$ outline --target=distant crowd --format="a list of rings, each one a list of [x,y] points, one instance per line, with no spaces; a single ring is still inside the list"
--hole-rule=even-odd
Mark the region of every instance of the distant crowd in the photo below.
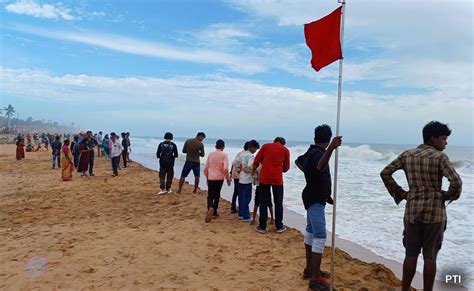
[[[16,153],[16,158],[20,160],[25,158],[25,152],[37,152],[48,151],[51,146],[52,160],[52,169],[61,168],[61,176],[64,181],[71,181],[74,170],[81,174],[81,177],[94,176],[94,165],[95,157],[104,157],[111,161],[112,176],[117,176],[119,168],[121,170],[120,161],[122,159],[124,169],[130,161],[129,155],[131,151],[130,134],[124,132],[119,136],[113,132],[105,135],[101,132],[94,134],[90,131],[82,132],[73,135],[69,134],[32,133],[22,134],[18,134],[16,141],[17,148]]]

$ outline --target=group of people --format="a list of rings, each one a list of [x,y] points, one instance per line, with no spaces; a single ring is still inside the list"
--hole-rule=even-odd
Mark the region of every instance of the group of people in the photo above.
[[[382,179],[390,194],[398,205],[403,200],[407,200],[404,222],[403,243],[406,253],[403,269],[402,290],[409,290],[415,272],[418,256],[422,251],[424,260],[424,290],[432,290],[436,273],[436,258],[441,247],[447,220],[445,202],[451,202],[461,197],[462,181],[444,152],[451,131],[446,124],[434,121],[427,124],[422,130],[423,144],[414,149],[403,152],[381,172]],[[204,170],[208,188],[207,207],[205,222],[209,222],[218,217],[219,200],[224,181],[229,187],[234,180],[234,190],[231,207],[231,213],[237,213],[243,222],[255,223],[257,208],[259,212],[259,224],[255,229],[258,233],[267,234],[268,209],[271,214],[277,233],[283,233],[286,229],[283,223],[283,174],[290,169],[290,154],[283,137],[276,137],[273,143],[264,144],[261,148],[258,142],[254,140],[246,142],[242,151],[237,154],[229,169],[228,155],[224,152],[225,142],[220,139],[216,141],[215,150],[208,155]],[[314,142],[303,155],[296,158],[295,164],[304,174],[306,184],[302,192],[302,200],[307,213],[307,223],[304,238],[306,265],[303,271],[303,278],[308,279],[310,289],[321,290],[329,290],[330,286],[326,280],[331,274],[321,270],[321,262],[327,235],[325,216],[325,204],[333,204],[329,164],[332,154],[342,143],[342,136],[333,137],[330,126],[323,124],[314,129]],[[195,178],[193,193],[197,193],[200,174],[200,158],[205,156],[203,141],[206,137],[204,133],[199,132],[196,137],[186,141],[182,150],[187,156],[180,178],[178,193],[181,193],[185,178],[193,171]],[[172,133],[166,133],[164,142],[158,144],[157,157],[160,161],[160,195],[171,193],[174,159],[178,157],[177,145],[172,142],[173,137]],[[403,170],[407,177],[409,189],[404,191],[391,176],[396,170]],[[249,206],[252,195],[252,185],[256,185],[253,216],[250,215]],[[441,187],[443,177],[448,178],[450,185],[448,191],[443,191]],[[274,222],[272,210],[272,193],[275,210]]]
[[[121,133],[122,140],[120,142],[120,136],[113,132],[109,135],[101,132],[94,134],[90,131],[82,132],[74,135],[72,139],[70,134],[26,134],[26,136],[18,135],[16,143],[17,147],[16,154],[16,158],[20,160],[25,158],[25,136],[28,144],[35,144],[38,148],[42,148],[48,151],[48,145],[51,145],[52,161],[52,169],[61,168],[61,176],[64,182],[72,180],[74,170],[81,174],[81,177],[94,176],[94,164],[96,155],[99,157],[104,156],[111,161],[112,176],[117,176],[120,165],[120,159],[122,158],[123,164],[123,168],[127,168],[127,163],[131,161],[129,156],[131,149],[130,134],[125,132]],[[44,147],[40,147],[43,143]]]
[[[263,145],[261,149],[259,143],[255,140],[246,142],[242,151],[237,154],[229,169],[228,155],[224,152],[225,142],[220,139],[216,141],[215,150],[208,155],[203,171],[208,189],[207,210],[204,221],[208,222],[219,216],[218,208],[221,195],[221,190],[225,181],[229,187],[234,179],[234,192],[231,213],[238,213],[239,218],[244,222],[255,223],[257,209],[260,209],[259,224],[255,230],[261,233],[267,233],[268,208],[270,209],[271,221],[275,223],[277,234],[287,230],[283,223],[283,173],[290,169],[290,152],[285,146],[286,140],[281,137],[276,137],[273,143]],[[199,132],[195,137],[185,141],[182,151],[187,156],[180,176],[179,187],[177,193],[180,194],[185,180],[192,170],[195,179],[193,193],[197,194],[201,172],[200,158],[206,156],[203,142],[206,137],[205,133]],[[172,192],[171,185],[174,173],[174,162],[178,155],[178,150],[176,144],[172,142],[173,137],[172,133],[167,132],[164,137],[165,141],[159,144],[156,154],[160,164],[160,195]],[[251,216],[249,206],[252,196],[252,185],[256,186],[253,215]],[[275,206],[275,219],[273,217],[272,192]],[[238,212],[236,207],[237,197],[239,205]]]
[[[381,171],[381,177],[388,191],[396,203],[406,200],[404,222],[403,243],[406,253],[403,269],[402,290],[409,290],[415,272],[418,256],[422,251],[424,260],[424,290],[432,290],[436,273],[436,259],[442,244],[447,219],[445,202],[452,202],[461,196],[462,182],[444,151],[451,131],[447,125],[433,120],[422,129],[423,144],[402,153]],[[229,186],[234,180],[234,189],[230,211],[237,214],[242,221],[254,224],[259,209],[259,220],[255,230],[262,234],[267,233],[268,209],[278,234],[288,230],[283,223],[283,174],[290,169],[290,152],[285,146],[286,142],[284,138],[276,137],[273,142],[261,145],[255,140],[248,141],[230,165],[225,148],[225,142],[220,139],[216,141],[215,150],[209,154],[203,170],[208,188],[207,207],[205,222],[209,222],[219,217],[219,202],[224,182]],[[302,192],[302,199],[306,212],[307,223],[304,238],[306,265],[303,271],[303,279],[309,279],[309,288],[319,290],[329,290],[329,285],[326,280],[330,274],[321,270],[321,262],[327,235],[325,216],[325,204],[333,204],[329,164],[332,154],[342,143],[342,136],[332,137],[332,129],[324,124],[314,128],[314,142],[303,155],[296,158],[295,164],[304,174],[306,184]],[[56,136],[51,144],[53,159],[53,167],[61,167],[63,180],[71,180],[74,167],[84,176],[93,175],[94,157],[94,150],[97,146],[98,156],[105,155],[111,160],[113,176],[117,176],[121,156],[123,160],[123,167],[127,167],[130,142],[128,133],[121,133],[122,140],[114,133],[103,136],[101,132],[95,136],[89,131],[75,135],[72,144],[67,138],[61,146],[60,137]],[[177,193],[181,193],[185,179],[192,171],[195,177],[193,193],[197,194],[201,172],[200,158],[206,156],[203,142],[207,135],[200,131],[196,137],[186,140],[181,152],[187,155],[180,177]],[[173,133],[167,132],[164,136],[164,141],[159,144],[156,155],[159,160],[160,195],[172,193],[171,187],[174,174],[174,164],[179,152],[177,146],[173,141]],[[408,181],[409,189],[405,191],[391,176],[398,170],[404,171]],[[250,214],[249,205],[251,201],[253,188],[252,184],[256,186],[255,193],[253,215]],[[25,157],[20,148],[24,145],[20,137],[17,142],[17,158]],[[443,176],[450,181],[449,190],[444,191],[441,186]],[[63,155],[59,161],[59,149]]]

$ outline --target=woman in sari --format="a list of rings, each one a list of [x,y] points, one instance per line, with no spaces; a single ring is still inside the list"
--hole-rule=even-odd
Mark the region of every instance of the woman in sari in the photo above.
[[[80,143],[79,146],[79,150],[80,154],[79,163],[77,171],[81,173],[81,177],[87,177],[86,171],[87,172],[88,171],[90,158],[90,151],[88,147],[88,138],[84,138]]]
[[[63,153],[61,160],[61,174],[63,181],[71,181],[72,179],[72,175],[74,168],[73,161],[73,157],[71,152],[69,148],[70,142],[68,139],[66,139],[62,148],[62,155]]]
[[[24,140],[21,138],[19,138],[16,143],[17,148],[16,149],[16,159],[19,160],[23,159],[25,158],[25,154],[24,145],[25,147]]]

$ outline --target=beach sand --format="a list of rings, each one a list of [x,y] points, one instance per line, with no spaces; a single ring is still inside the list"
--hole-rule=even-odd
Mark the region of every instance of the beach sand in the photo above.
[[[197,196],[191,193],[191,186],[186,185],[182,194],[156,195],[159,190],[158,173],[135,163],[120,171],[118,177],[112,178],[109,163],[103,158],[96,158],[95,177],[81,178],[76,173],[72,182],[61,182],[59,170],[51,170],[51,152],[26,153],[26,160],[15,161],[15,145],[0,145],[0,252],[1,256],[0,289],[10,290],[27,289],[86,289],[120,289],[135,290],[168,288],[187,289],[242,289],[307,290],[307,281],[302,279],[305,257],[302,234],[293,228],[282,234],[276,234],[273,227],[267,235],[257,234],[253,228],[230,213],[230,204],[221,198],[220,217],[205,224],[206,194],[203,190]],[[390,269],[380,264],[363,262],[338,249],[336,253],[336,287],[340,290],[390,290],[400,286],[400,282]],[[330,249],[326,248],[322,264],[323,270],[330,270]],[[176,180],[172,188],[177,189]]]

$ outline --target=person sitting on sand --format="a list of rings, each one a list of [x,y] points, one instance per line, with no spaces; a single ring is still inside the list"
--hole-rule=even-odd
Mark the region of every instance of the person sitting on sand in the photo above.
[[[25,146],[23,138],[22,139],[21,137],[17,139],[16,146],[17,146],[16,151],[16,159],[19,160],[24,159],[25,157],[25,150],[24,148]]]
[[[205,133],[199,132],[195,138],[186,140],[186,141],[183,147],[182,152],[186,154],[186,160],[182,170],[177,193],[181,193],[184,183],[185,179],[189,174],[192,169],[195,179],[194,188],[193,193],[196,194],[199,185],[200,169],[200,158],[205,156],[204,146],[202,142],[206,137]]]
[[[178,152],[176,144],[172,142],[173,136],[172,132],[167,132],[164,136],[165,141],[161,142],[158,146],[157,150],[156,155],[159,160],[160,167],[159,171],[160,185],[160,192],[157,194],[160,195],[171,193],[171,189],[172,181],[174,177],[174,166],[175,160],[178,156]]]
[[[258,232],[264,234],[267,232],[266,228],[268,216],[267,209],[270,203],[271,197],[271,193],[273,192],[274,203],[275,207],[275,225],[277,233],[284,233],[287,229],[283,224],[283,173],[288,171],[290,167],[290,152],[285,146],[285,139],[281,137],[276,137],[273,143],[263,145],[254,160],[253,171],[253,175],[261,162],[262,168],[259,179],[261,190],[259,213],[259,225],[254,229]]]
[[[256,187],[254,201],[254,205],[252,217],[252,221],[249,225],[255,225],[256,223],[256,218],[258,209],[260,205],[261,195],[261,189],[260,184],[258,179],[259,173],[260,175],[262,165],[260,164],[258,168],[256,169],[255,174],[254,176],[253,174],[253,183]],[[273,205],[271,201],[270,199],[268,207],[270,214],[271,219],[270,223],[274,225],[274,218]]]
[[[90,157],[90,150],[88,146],[88,137],[84,137],[80,143],[79,146],[79,150],[80,154],[79,163],[77,170],[77,172],[81,172],[81,177],[87,177],[87,172],[89,167]]]
[[[237,154],[232,163],[230,172],[231,178],[232,180],[233,178],[234,188],[231,205],[231,213],[236,213],[237,211],[237,206],[236,204],[239,192],[239,180],[241,169],[240,165],[238,161],[240,157],[244,152],[248,150],[249,141],[248,143],[248,141],[244,143],[244,145],[243,150],[238,153]]]
[[[417,260],[421,250],[423,253],[424,264],[423,277],[423,290],[432,290],[436,274],[436,260],[443,240],[447,219],[445,202],[450,203],[459,198],[462,190],[462,180],[450,162],[447,155],[442,152],[446,148],[448,136],[452,133],[447,125],[436,121],[432,121],[424,126],[422,133],[424,143],[416,148],[405,151],[383,169],[380,175],[388,191],[398,205],[402,200],[406,200],[404,222],[403,243],[406,249],[403,269],[402,290],[409,290],[413,278],[416,272]],[[392,177],[393,173],[401,169],[404,171],[410,189],[406,192]],[[442,190],[442,182],[443,176],[449,180],[450,184],[447,191]]]
[[[114,177],[118,176],[118,170],[120,162],[120,158],[122,154],[123,148],[122,144],[120,142],[118,136],[114,133],[116,132],[112,132],[111,135],[110,145],[109,146],[111,159],[112,161],[112,168],[113,172],[112,176]]]
[[[62,148],[61,176],[63,181],[71,181],[72,179],[74,169],[73,156],[71,152],[69,147],[70,143],[69,139],[65,139],[67,140],[64,140],[64,145]]]
[[[31,141],[28,141],[26,147],[26,152],[32,152],[33,150],[33,146]]]
[[[249,204],[251,200],[252,194],[252,186],[253,178],[252,171],[254,156],[254,154],[260,147],[257,141],[252,140],[249,142],[248,149],[244,153],[240,155],[237,161],[237,165],[243,170],[240,172],[239,187],[239,217],[242,221],[246,222],[250,222],[253,220],[250,216]]]
[[[215,146],[216,150],[209,154],[208,158],[205,164],[204,174],[207,180],[208,191],[207,206],[208,210],[206,215],[205,222],[210,222],[213,216],[214,218],[218,217],[218,208],[220,197],[221,190],[223,185],[224,179],[227,181],[228,186],[230,186],[230,179],[228,165],[228,156],[224,151],[225,145],[224,141],[219,139],[216,142]]]
[[[328,125],[323,124],[315,128],[314,133],[314,140],[315,144],[310,146],[309,150],[295,161],[298,168],[304,172],[306,184],[302,194],[303,203],[307,213],[307,221],[306,232],[304,238],[306,257],[306,267],[303,273],[303,279],[310,279],[309,284],[310,289],[325,290],[330,290],[330,287],[323,277],[324,275],[321,271],[321,262],[327,235],[326,233],[325,212],[325,206],[331,191],[331,178],[328,164],[334,150],[340,146],[342,142],[342,136],[334,137],[331,142],[332,130]]]

